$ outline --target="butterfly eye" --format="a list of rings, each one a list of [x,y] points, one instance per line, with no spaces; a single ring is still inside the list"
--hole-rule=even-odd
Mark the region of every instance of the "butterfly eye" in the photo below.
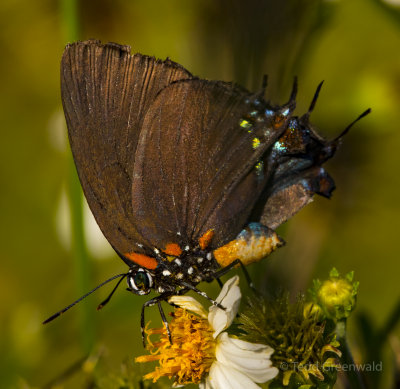
[[[150,293],[153,282],[152,276],[146,271],[140,268],[138,271],[130,273],[127,278],[128,285],[130,290],[135,293],[140,295],[144,295]]]

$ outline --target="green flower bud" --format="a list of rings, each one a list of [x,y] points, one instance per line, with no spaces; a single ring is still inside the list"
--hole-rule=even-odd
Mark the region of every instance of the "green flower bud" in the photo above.
[[[317,304],[313,302],[306,302],[304,306],[303,315],[305,319],[312,317],[319,318],[319,319],[323,318],[324,315],[321,307]]]
[[[334,320],[340,320],[349,317],[350,313],[354,310],[356,303],[357,291],[359,283],[353,281],[354,272],[348,273],[345,277],[341,277],[337,270],[333,268],[330,273],[330,278],[322,283],[318,280],[314,281],[314,285],[311,291],[315,301],[321,308],[327,317]]]

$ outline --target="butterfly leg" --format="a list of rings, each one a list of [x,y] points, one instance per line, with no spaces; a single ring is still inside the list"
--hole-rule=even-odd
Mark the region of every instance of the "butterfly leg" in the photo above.
[[[167,332],[170,344],[172,344],[172,341],[171,334],[168,322],[165,316],[165,314],[163,310],[161,305],[161,301],[160,300],[157,304],[159,309],[160,315],[162,319],[162,320]]]
[[[221,309],[225,310],[226,308],[216,301],[211,298],[204,292],[203,292],[192,285],[183,281],[182,281],[180,285],[186,289],[191,290],[202,296],[208,300],[215,306],[219,307]]]
[[[185,294],[191,289],[187,288],[184,288],[179,290],[174,294],[180,296]],[[169,303],[172,305],[174,304]]]
[[[157,304],[159,308],[160,314],[163,322],[166,328],[170,340],[171,342],[171,337],[169,327],[164,313],[161,306],[161,301],[165,301],[173,294],[169,293],[165,293],[145,302],[142,306],[141,315],[141,333],[143,346],[146,347],[145,332],[145,308],[148,307],[153,306]]]
[[[231,269],[238,265],[240,265],[241,268],[246,279],[248,285],[252,290],[256,290],[250,276],[247,271],[246,267],[245,266],[240,260],[241,259],[237,259],[225,267],[218,271],[213,274],[213,277],[217,279],[222,276],[229,272]]]

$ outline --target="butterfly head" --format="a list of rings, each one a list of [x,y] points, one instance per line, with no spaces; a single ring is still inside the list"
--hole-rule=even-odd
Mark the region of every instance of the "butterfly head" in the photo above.
[[[135,294],[142,295],[146,295],[150,293],[154,284],[153,279],[154,276],[149,270],[142,268],[131,267],[128,273],[127,278],[128,290]]]

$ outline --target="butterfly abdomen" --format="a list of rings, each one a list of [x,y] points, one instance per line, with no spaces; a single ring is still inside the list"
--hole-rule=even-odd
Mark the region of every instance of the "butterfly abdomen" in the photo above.
[[[245,229],[240,232],[236,239],[215,250],[213,254],[218,263],[221,267],[225,267],[229,265],[234,261],[238,259],[245,265],[257,262],[268,255],[277,248],[283,245],[284,241],[271,229],[259,223],[250,223]]]

